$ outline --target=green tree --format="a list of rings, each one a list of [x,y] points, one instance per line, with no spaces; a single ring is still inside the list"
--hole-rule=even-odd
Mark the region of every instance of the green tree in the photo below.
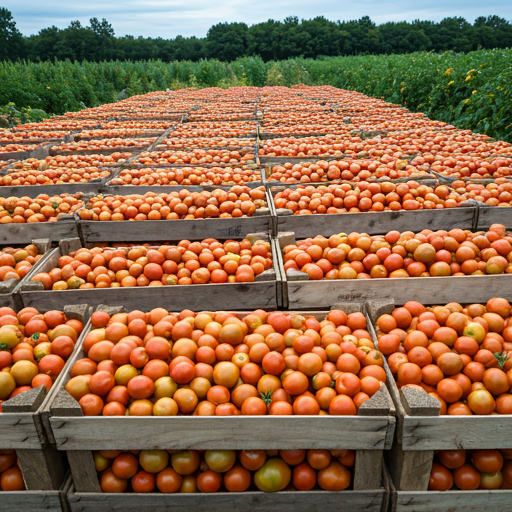
[[[206,40],[206,54],[208,58],[214,58],[223,61],[232,61],[245,55],[248,45],[248,26],[244,23],[220,23],[213,26],[208,30]]]
[[[2,7],[0,10],[0,60],[16,60],[25,57],[25,42],[23,37],[17,28],[11,12],[7,9]]]

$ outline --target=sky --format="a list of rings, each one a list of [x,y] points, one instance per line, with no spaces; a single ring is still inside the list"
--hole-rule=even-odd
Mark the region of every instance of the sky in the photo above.
[[[476,17],[494,14],[512,21],[512,0],[420,0],[360,0],[356,2],[345,0],[148,0],[92,0],[84,2],[49,0],[5,0],[1,3],[11,11],[19,29],[24,35],[36,34],[40,29],[55,25],[60,28],[66,28],[72,20],[79,20],[86,26],[91,17],[106,18],[113,26],[116,36],[130,34],[136,36],[173,38],[178,35],[204,37],[209,27],[220,22],[242,21],[249,25],[270,19],[281,20],[290,15],[307,19],[321,15],[332,20],[349,20],[368,15],[378,24],[390,21],[411,21],[415,19],[438,21],[446,17],[462,16],[472,23]]]

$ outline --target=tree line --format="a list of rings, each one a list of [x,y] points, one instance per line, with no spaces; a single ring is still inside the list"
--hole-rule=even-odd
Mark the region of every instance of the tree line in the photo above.
[[[310,20],[288,17],[281,21],[271,20],[251,25],[238,22],[217,24],[210,27],[205,38],[177,36],[169,39],[126,35],[117,37],[111,24],[105,19],[91,18],[88,26],[84,26],[78,21],[72,21],[67,28],[61,29],[53,26],[40,30],[37,34],[26,37],[20,33],[10,11],[0,7],[0,60],[27,60],[32,61],[63,60],[99,62],[105,60],[131,61],[157,59],[166,62],[186,60],[196,62],[202,59],[217,59],[228,63],[242,57],[259,56],[266,62],[273,60],[282,60],[296,57],[317,58],[324,56],[344,56],[364,54],[401,54],[422,51],[444,52],[448,50],[465,53],[479,49],[506,48],[512,46],[512,22],[495,15],[478,17],[473,24],[461,17],[448,17],[439,22],[416,20],[412,22],[390,22],[377,25],[367,16],[351,21],[331,21],[320,15]]]

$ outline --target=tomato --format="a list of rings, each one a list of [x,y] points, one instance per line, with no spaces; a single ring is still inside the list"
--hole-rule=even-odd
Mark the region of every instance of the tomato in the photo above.
[[[504,461],[503,457],[499,450],[475,450],[472,455],[472,461],[475,468],[481,472],[490,473],[494,473],[499,471],[503,468]]]
[[[332,460],[328,466],[318,472],[318,484],[323,490],[330,491],[340,491],[345,489],[350,485],[351,479],[351,475],[350,471],[337,461]]]
[[[150,473],[158,473],[167,467],[168,462],[169,458],[169,454],[164,450],[142,450],[139,456],[139,462],[142,468],[146,471]]]
[[[300,491],[307,491],[312,489],[316,486],[317,476],[316,471],[306,462],[304,462],[295,467],[293,471],[293,484],[296,489]]]
[[[117,457],[112,464],[112,471],[116,477],[123,479],[129,479],[133,477],[137,473],[139,464],[139,460],[133,454],[127,453],[123,453]]]
[[[139,471],[131,480],[131,485],[134,492],[141,493],[149,493],[153,491],[155,487],[156,483],[155,475],[146,471]]]
[[[220,488],[222,484],[222,476],[218,473],[211,470],[207,470],[199,475],[197,478],[197,487],[199,491],[207,493],[217,492]]]
[[[233,450],[207,450],[204,455],[205,461],[209,468],[214,471],[220,473],[224,473],[233,467],[236,461],[236,452]]]
[[[171,456],[171,464],[176,473],[180,475],[190,475],[196,471],[199,466],[200,462],[200,457],[198,451],[190,450],[173,453]]]
[[[254,474],[254,483],[260,491],[267,492],[276,492],[281,491],[287,487],[291,479],[291,472],[290,467],[281,459],[273,458],[267,460],[263,466]]]
[[[438,453],[438,457],[441,464],[449,469],[455,469],[462,466],[466,460],[466,450],[443,450]]]
[[[446,491],[452,488],[454,482],[452,474],[449,470],[440,464],[433,462],[428,489],[436,491]]]
[[[462,490],[473,490],[477,489],[480,485],[481,479],[481,475],[472,465],[468,464],[464,464],[460,466],[453,472],[454,482],[457,487]]]
[[[183,477],[177,473],[174,469],[170,468],[166,468],[157,474],[156,481],[156,485],[160,492],[165,493],[173,493],[179,491],[183,481]]]
[[[113,472],[111,468],[109,468],[101,475],[100,484],[102,491],[108,493],[121,493],[127,490],[128,484],[128,480],[117,477]]]
[[[247,490],[251,484],[252,478],[251,473],[245,468],[239,464],[237,464],[224,474],[224,484],[227,490],[231,492],[242,492]]]
[[[266,452],[263,450],[242,450],[239,454],[240,463],[241,463],[243,467],[251,471],[255,471],[261,468],[265,462],[266,458]]]

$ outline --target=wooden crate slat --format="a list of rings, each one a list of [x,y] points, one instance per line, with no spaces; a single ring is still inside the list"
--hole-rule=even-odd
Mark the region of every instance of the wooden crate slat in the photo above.
[[[58,449],[67,450],[138,449],[301,449],[359,449],[382,450],[390,437],[388,417],[304,416],[268,416],[200,417],[187,416],[165,417],[62,417],[51,417],[50,421]]]
[[[0,429],[2,436],[0,443],[0,449],[41,449],[41,444],[40,433],[35,422],[33,413],[2,413],[0,416]]]
[[[478,225],[478,230],[487,229],[492,225],[496,223],[505,225],[507,229],[512,229],[512,207],[501,207],[483,206],[479,206]]]
[[[499,275],[467,276],[457,276],[393,279],[389,278],[360,280],[356,279],[344,280],[298,281],[287,280],[287,291],[289,307],[295,309],[328,307],[332,302],[383,299],[392,299],[399,305],[411,300],[429,304],[433,299],[436,304],[448,303],[453,301],[465,303],[468,299],[468,290],[471,290],[471,303],[486,303],[489,299],[497,296],[512,300],[512,274],[501,274]]]
[[[213,219],[160,220],[130,221],[79,221],[84,241],[89,242],[141,242],[212,238],[242,238],[245,233],[268,231],[271,226],[271,219],[270,215],[249,217]]]
[[[53,241],[58,241],[64,238],[74,237],[78,236],[77,226],[74,219],[52,222],[30,223],[16,223],[4,224],[0,226],[0,244],[30,244],[33,239],[38,238],[47,238]]]
[[[454,490],[452,491],[439,492],[433,491],[398,491],[394,500],[396,507],[390,512],[502,512],[510,512],[512,505],[512,490],[486,490],[464,491]]]
[[[404,450],[441,450],[464,449],[512,449],[512,415],[498,415],[478,416],[406,416],[404,419],[402,445]]]
[[[273,509],[282,512],[311,512],[315,511],[330,512],[356,511],[363,510],[367,512],[380,512],[386,491],[382,489],[367,491],[347,491],[334,492],[320,491],[268,493],[258,492],[227,493],[161,494],[157,493],[149,494],[124,493],[118,494],[90,493],[71,493],[67,495],[72,512],[104,512],[116,510],[122,510],[126,512],[139,512],[143,511],[162,512],[191,512],[223,512],[227,510],[234,511],[268,512]]]
[[[28,491],[12,491],[10,492],[0,491],[0,509],[5,511],[28,512],[39,512],[43,511],[52,512],[62,512],[61,500],[59,491]]]
[[[307,220],[301,215],[283,215],[281,209],[277,209],[278,219],[278,226],[280,231],[294,231],[297,238],[305,238],[319,234],[327,237],[337,233],[363,232],[371,235],[388,233],[390,230],[419,232],[423,229],[437,230],[442,229],[449,230],[453,228],[473,229],[477,213],[477,208],[473,206],[445,209],[405,211],[392,211],[334,214],[315,214],[307,216]]]

